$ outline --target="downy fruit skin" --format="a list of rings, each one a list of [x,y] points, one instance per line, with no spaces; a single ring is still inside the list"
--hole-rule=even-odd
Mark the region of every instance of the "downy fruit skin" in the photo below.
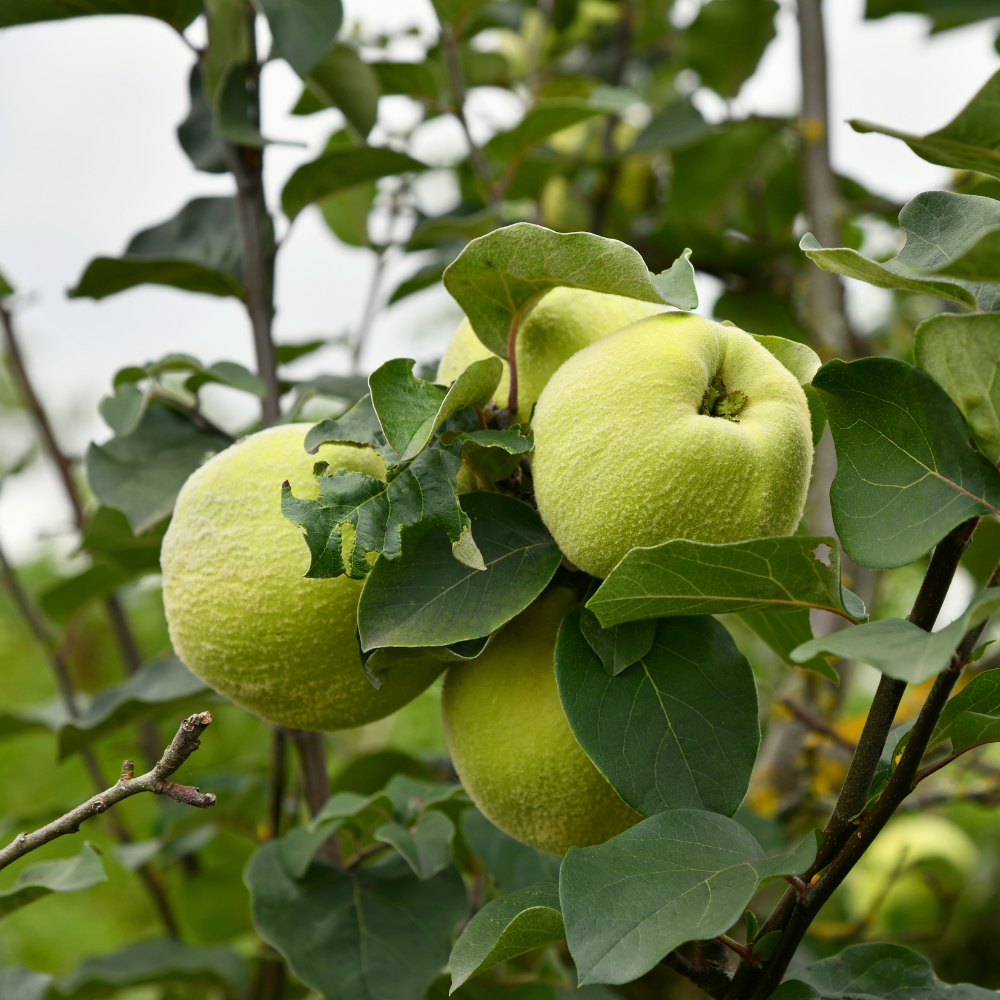
[[[601,338],[636,321],[666,311],[666,306],[620,296],[559,286],[552,289],[527,310],[520,324],[515,347],[518,375],[518,421],[529,421],[532,407],[551,376],[567,358]],[[468,319],[464,319],[447,347],[438,369],[436,382],[449,385],[474,361],[494,356],[478,339]],[[502,379],[494,395],[497,407],[507,406],[509,393],[509,366],[505,360]]]
[[[482,813],[499,828],[525,843],[562,855],[572,846],[582,847],[603,842],[643,819],[621,799],[590,761],[572,733],[559,699],[554,667],[555,642],[560,622],[578,598],[571,590],[556,587],[506,625],[476,660],[450,666],[443,686],[442,707],[445,735],[452,760],[464,787]]]
[[[382,688],[376,690],[365,676],[356,641],[356,614],[362,583],[343,576],[332,579],[305,579],[310,559],[300,530],[281,515],[281,485],[287,478],[296,497],[316,498],[320,492],[311,470],[316,461],[328,461],[332,470],[345,469],[384,479],[384,463],[372,450],[324,444],[315,457],[304,452],[303,439],[311,424],[299,423],[271,428],[249,436],[217,455],[190,476],[181,491],[162,547],[163,593],[171,640],[176,654],[207,684],[244,708],[268,720],[291,727],[327,731],[354,727],[385,717],[413,699],[441,673],[444,664],[432,659],[408,663],[406,670],[387,671]]]
[[[708,543],[730,543],[755,537],[792,535],[803,513],[813,454],[808,404],[797,379],[746,332],[686,313],[668,313],[636,323],[573,355],[555,374],[540,395],[533,424],[535,443],[532,470],[537,506],[544,522],[569,561],[592,575],[604,578],[633,547],[654,546],[678,537]],[[701,413],[711,385],[718,376],[730,398],[741,392],[746,399],[731,419]]]

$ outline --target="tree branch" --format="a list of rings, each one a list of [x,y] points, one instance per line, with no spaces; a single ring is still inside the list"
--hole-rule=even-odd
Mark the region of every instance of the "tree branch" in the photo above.
[[[810,729],[826,736],[843,749],[853,753],[857,750],[857,745],[846,739],[831,725],[824,719],[807,707],[794,700],[789,696],[782,696],[777,700],[792,712],[794,716],[802,722]]]
[[[168,780],[200,745],[199,736],[212,721],[210,711],[191,716],[183,722],[173,740],[152,770],[138,777],[133,777],[133,761],[127,760],[123,763],[120,780],[113,786],[96,795],[58,819],[31,833],[21,833],[7,847],[0,850],[0,870],[22,856],[62,836],[77,832],[83,822],[103,813],[122,800],[142,792],[168,796],[176,801],[204,809],[215,804],[216,796],[210,793],[200,793],[197,788],[176,784]]]
[[[464,109],[467,91],[458,51],[458,45],[453,27],[443,23],[440,44],[444,62],[449,75],[454,101],[453,111],[462,127],[470,150],[470,160],[475,174],[490,193],[493,185],[492,171],[483,152],[474,141],[468,126]]]
[[[677,949],[667,955],[662,961],[664,965],[688,979],[707,993],[717,1000],[724,1000],[731,983],[730,977],[722,970],[712,965],[705,965],[691,961],[681,954]]]

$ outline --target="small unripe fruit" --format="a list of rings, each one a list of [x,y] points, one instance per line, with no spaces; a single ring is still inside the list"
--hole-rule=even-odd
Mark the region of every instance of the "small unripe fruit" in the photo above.
[[[668,313],[636,323],[580,351],[562,365],[540,395],[533,423],[535,438],[532,472],[538,510],[568,560],[592,575],[604,578],[633,547],[653,546],[678,537],[713,544],[794,533],[803,512],[813,456],[809,411],[804,393],[794,376],[746,332],[685,313]]]
[[[525,423],[530,417],[532,407],[551,376],[567,358],[601,338],[636,321],[665,311],[665,306],[620,296],[559,286],[552,289],[527,310],[519,326],[515,348],[518,374],[518,420]],[[449,344],[440,363],[436,379],[440,384],[450,384],[474,361],[494,356],[477,338],[468,319],[464,319]],[[498,408],[507,406],[509,391],[509,366],[505,360],[501,381],[493,397]]]
[[[345,469],[384,479],[384,464],[372,450],[324,444],[315,457],[304,452],[303,439],[311,424],[301,423],[275,427],[247,437],[211,459],[188,478],[180,493],[162,548],[163,594],[171,640],[178,656],[205,682],[237,704],[270,721],[296,728],[330,731],[358,726],[387,716],[422,692],[441,672],[443,664],[435,660],[409,661],[404,669],[387,671],[382,687],[376,691],[365,675],[356,640],[356,615],[362,583],[343,576],[332,579],[305,579],[310,557],[300,530],[281,515],[281,485],[287,479],[297,497],[316,498],[320,492],[312,472],[315,461],[326,461],[332,470]]]
[[[503,628],[477,660],[451,666],[446,676],[442,696],[444,729],[451,757],[463,785],[481,812],[501,829],[521,841],[560,855],[571,847],[602,843],[644,818],[626,804],[594,766],[573,735],[560,702],[554,670],[554,650],[559,624],[578,599],[572,591],[559,587],[548,592]]]

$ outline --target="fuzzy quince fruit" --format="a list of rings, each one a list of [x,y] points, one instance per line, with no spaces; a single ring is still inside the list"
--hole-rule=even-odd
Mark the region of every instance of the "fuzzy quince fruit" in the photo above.
[[[495,825],[519,840],[560,855],[571,847],[602,843],[644,818],[626,804],[594,766],[573,735],[559,698],[554,667],[555,640],[562,619],[578,598],[567,588],[554,588],[505,626],[476,660],[451,666],[446,676],[442,696],[443,721],[448,748],[461,782],[481,812]]]
[[[518,421],[528,422],[532,407],[551,376],[567,358],[601,338],[636,321],[665,311],[665,306],[620,296],[559,286],[552,289],[528,309],[519,326],[515,348],[518,376]],[[494,356],[478,339],[468,319],[464,319],[449,344],[439,365],[436,382],[449,385],[474,361]],[[504,361],[504,374],[493,398],[498,407],[507,406],[509,393],[509,365]]]
[[[533,422],[535,441],[532,469],[536,500],[542,519],[569,560],[595,577],[605,577],[630,549],[682,538],[713,544],[794,533],[803,512],[813,456],[808,404],[797,379],[746,332],[686,313],[667,313],[643,320],[576,353],[559,368],[540,395]]]
[[[285,726],[316,730],[336,730],[358,726],[385,717],[413,699],[441,673],[444,664],[431,658],[408,662],[405,670],[387,670],[382,686],[376,691],[364,673],[356,639],[356,620],[361,582],[347,578],[305,579],[310,559],[299,529],[281,515],[281,484],[287,479],[298,497],[316,497],[320,493],[312,472],[315,460],[327,461],[333,470],[345,469],[384,479],[385,465],[372,450],[325,444],[315,457],[304,452],[303,439],[311,424],[300,423],[275,427],[250,436],[212,458],[189,477],[181,491],[162,547],[163,593],[171,640],[178,656],[209,685],[249,711]]]

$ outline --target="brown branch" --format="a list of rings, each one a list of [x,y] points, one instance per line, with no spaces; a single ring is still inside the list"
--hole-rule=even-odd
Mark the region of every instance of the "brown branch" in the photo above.
[[[786,707],[801,721],[810,729],[826,736],[843,749],[853,753],[856,749],[857,745],[843,737],[836,729],[825,720],[810,709],[796,701],[789,696],[783,696],[778,699],[779,703]]]
[[[717,1000],[723,1000],[727,994],[731,983],[730,977],[722,970],[712,965],[706,965],[689,960],[678,951],[674,950],[667,955],[662,961],[664,965],[688,979],[704,991]]]
[[[329,797],[329,781],[327,775],[325,749],[322,733],[285,727],[280,727],[295,746],[298,752],[301,764],[304,796],[311,816],[316,815]]]
[[[58,819],[30,833],[21,833],[7,847],[0,850],[0,869],[5,868],[20,857],[62,836],[77,832],[83,822],[103,813],[124,799],[142,792],[168,796],[176,801],[205,809],[215,804],[216,796],[210,793],[200,793],[197,788],[175,784],[168,780],[200,745],[199,736],[212,721],[210,711],[191,716],[183,722],[173,740],[152,770],[138,777],[133,777],[133,761],[127,760],[123,763],[120,779],[115,785],[96,795]]]
[[[271,221],[268,214],[262,179],[263,151],[223,141],[225,161],[237,184],[237,218],[240,235],[244,285],[246,295],[245,304],[252,326],[258,373],[265,385],[265,396],[262,402],[261,421],[264,426],[274,423],[280,415],[277,367],[272,337],[272,325],[274,316],[273,289],[275,248]],[[250,51],[247,64],[242,68],[248,93],[248,115],[250,126],[260,130],[260,73],[255,44],[255,9],[248,3],[245,10]]]

